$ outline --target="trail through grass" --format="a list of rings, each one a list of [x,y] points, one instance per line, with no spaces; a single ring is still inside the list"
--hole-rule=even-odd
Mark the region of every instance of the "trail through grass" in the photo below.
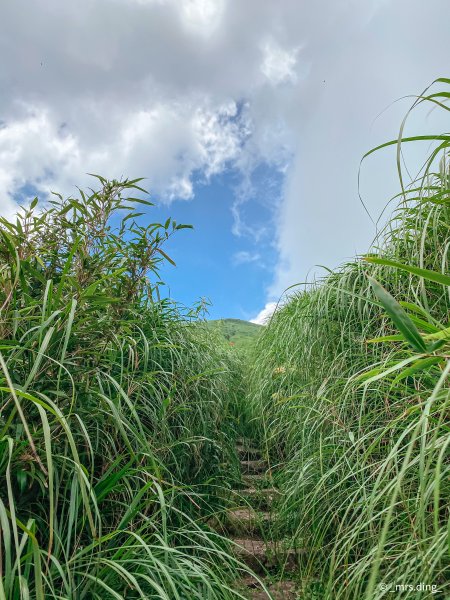
[[[97,176],[97,189],[66,199],[58,196],[43,208],[35,199],[14,221],[0,218],[0,600],[108,600],[112,599],[229,600],[247,595],[240,582],[249,571],[236,547],[211,524],[211,516],[227,514],[240,473],[235,441],[239,434],[253,440],[270,468],[264,476],[278,493],[273,509],[277,521],[259,534],[284,543],[297,559],[289,590],[298,588],[301,599],[375,600],[406,592],[416,598],[446,598],[449,592],[450,433],[449,429],[450,281],[448,264],[450,219],[449,134],[405,137],[403,122],[398,138],[377,149],[396,144],[400,190],[393,216],[367,256],[351,261],[300,292],[291,293],[262,331],[231,321],[219,327],[204,323],[200,308],[187,309],[160,297],[159,266],[171,261],[166,244],[188,226],[172,222],[143,224],[140,205],[148,205],[139,181],[109,181]],[[428,160],[416,179],[407,185],[401,163],[404,143],[432,144]],[[425,103],[447,112],[450,80],[440,79],[415,100],[413,110]],[[229,342],[245,345],[245,352],[236,351]]]

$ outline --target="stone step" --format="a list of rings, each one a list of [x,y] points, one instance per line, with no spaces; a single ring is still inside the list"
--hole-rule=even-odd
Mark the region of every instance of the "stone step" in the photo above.
[[[281,494],[276,488],[272,487],[261,488],[253,487],[249,487],[239,491],[238,494],[243,498],[250,504],[259,509],[266,509],[270,508],[275,499],[279,498]]]
[[[265,473],[269,467],[267,462],[263,460],[259,459],[259,460],[240,460],[241,469],[242,473],[247,474],[254,474]]]
[[[236,439],[236,444],[238,445],[247,446],[249,445],[249,441],[247,438],[239,437],[237,438]]]
[[[297,550],[283,546],[283,542],[266,541],[261,539],[247,538],[236,538],[232,540],[235,543],[234,550],[236,557],[243,562],[256,573],[264,573],[270,570],[281,569],[286,572],[291,572],[296,570],[298,558],[301,553]]]
[[[248,536],[255,535],[257,536],[270,527],[271,516],[269,512],[259,511],[250,506],[244,506],[230,509],[224,513],[210,517],[207,522],[208,526],[223,535],[227,534],[230,536]]]
[[[228,533],[236,535],[249,535],[262,532],[270,526],[271,515],[267,512],[259,512],[251,507],[243,507],[228,511],[226,517],[225,529]]]
[[[269,597],[273,600],[297,600],[298,596],[297,589],[297,583],[292,580],[284,580],[273,582],[263,579],[262,582],[264,586],[256,579],[250,576],[243,578],[238,582],[238,587],[249,600],[268,600]],[[263,589],[266,588],[267,592]]]
[[[242,477],[242,481],[245,486],[249,488],[265,488],[270,487],[270,481],[267,477],[265,473],[243,473]]]
[[[248,446],[241,444],[236,444],[236,451],[240,459],[244,460],[261,459],[261,453],[259,449]]]

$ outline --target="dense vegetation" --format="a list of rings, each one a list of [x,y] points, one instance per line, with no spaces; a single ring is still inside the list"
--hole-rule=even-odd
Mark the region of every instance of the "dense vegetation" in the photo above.
[[[221,319],[219,320],[213,320],[208,322],[209,326],[215,329],[218,334],[224,337],[229,346],[234,346],[239,351],[249,351],[253,346],[256,338],[259,334],[262,328],[260,325],[238,319]]]
[[[233,435],[227,420],[228,406],[234,402],[232,381],[237,372],[233,357],[204,326],[194,325],[197,315],[158,298],[158,265],[168,259],[162,245],[183,226],[170,222],[141,226],[134,207],[143,200],[122,198],[138,187],[138,181],[108,182],[101,178],[99,190],[75,199],[57,198],[42,211],[35,200],[30,207],[22,210],[16,222],[0,221],[0,397],[0,598],[88,598],[232,598],[228,585],[233,559],[223,552],[223,540],[197,522],[214,508],[216,487],[221,485],[222,462],[226,460]]]
[[[209,526],[211,514],[225,513],[228,487],[237,479],[235,441],[242,433],[262,443],[282,492],[275,527],[296,546],[304,549],[298,571],[307,598],[376,599],[388,596],[392,585],[433,584],[446,596],[449,540],[450,468],[449,458],[450,280],[448,265],[450,210],[449,135],[404,138],[402,127],[397,145],[401,189],[398,208],[369,255],[343,266],[304,290],[290,295],[265,328],[233,320],[205,323],[198,309],[187,309],[159,297],[159,267],[163,261],[172,262],[164,247],[171,236],[187,226],[172,222],[144,224],[136,206],[146,203],[138,180],[117,182],[98,178],[99,189],[70,199],[58,198],[41,208],[35,200],[12,221],[0,218],[0,600],[54,599],[97,600],[121,599],[212,600],[242,598],[234,583],[243,566],[236,562],[228,542]],[[419,177],[406,188],[401,167],[402,143],[436,143]],[[428,103],[447,112],[448,90],[422,94],[413,105]],[[430,597],[424,591],[413,597]]]
[[[450,310],[448,265],[450,213],[449,135],[404,138],[402,130],[397,144],[402,189],[397,210],[368,257],[345,265],[304,291],[296,292],[275,315],[260,339],[255,354],[248,402],[274,463],[284,463],[280,478],[284,493],[281,508],[285,529],[291,534],[294,542],[307,550],[300,569],[304,581],[319,581],[320,597],[345,599],[385,597],[397,585],[434,584],[444,598],[448,573],[450,488],[449,435]],[[402,143],[433,143],[437,144],[417,179],[405,190],[400,166]],[[446,111],[449,92],[445,89],[419,97],[414,106],[427,102]],[[414,592],[414,597],[431,597],[429,591]],[[450,84],[450,80],[438,80],[441,85]]]

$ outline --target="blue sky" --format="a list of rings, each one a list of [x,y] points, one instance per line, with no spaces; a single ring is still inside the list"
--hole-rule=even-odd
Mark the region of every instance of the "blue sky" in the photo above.
[[[266,291],[270,285],[276,264],[276,251],[273,245],[273,231],[266,226],[271,222],[273,208],[264,205],[264,201],[259,197],[247,199],[240,209],[240,217],[242,221],[238,235],[232,209],[239,174],[231,171],[214,177],[207,185],[199,183],[196,187],[194,202],[174,202],[170,205],[158,203],[151,211],[152,217],[163,222],[169,215],[179,223],[193,224],[195,230],[182,230],[170,240],[167,251],[177,264],[176,269],[170,265],[163,269],[162,278],[167,284],[169,296],[187,305],[191,305],[203,297],[212,303],[208,310],[210,318],[220,318],[233,317],[247,320],[253,318],[265,303]],[[260,168],[257,175],[260,180],[269,179],[274,187],[279,178],[267,168]]]
[[[178,266],[163,272],[173,298],[188,305],[204,296],[212,301],[210,316],[264,319],[288,286],[320,274],[319,264],[333,267],[367,249],[376,231],[359,200],[357,181],[360,157],[370,148],[397,135],[400,121],[416,95],[436,78],[448,75],[450,9],[447,0],[318,0],[311,2],[292,0],[79,0],[75,3],[52,0],[8,0],[2,4],[0,40],[0,214],[14,215],[17,198],[33,188],[44,202],[51,189],[67,195],[91,183],[87,173],[95,172],[111,178],[145,177],[156,206],[148,218],[164,220],[168,215],[195,226],[194,232],[182,231],[169,245]],[[384,151],[363,164],[360,190],[375,219],[398,188],[393,151]],[[408,121],[406,134],[440,133],[448,127],[439,113],[422,110]],[[406,149],[405,157],[413,174],[428,147]]]

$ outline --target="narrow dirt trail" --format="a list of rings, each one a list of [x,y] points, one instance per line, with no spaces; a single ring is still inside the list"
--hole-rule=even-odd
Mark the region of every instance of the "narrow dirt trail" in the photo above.
[[[296,582],[292,579],[293,573],[297,570],[298,552],[287,545],[277,534],[277,517],[273,502],[280,492],[273,486],[268,463],[262,459],[262,454],[259,449],[254,447],[249,440],[239,439],[236,449],[240,460],[241,472],[241,486],[232,491],[233,505],[227,512],[220,527],[234,543],[236,556],[257,575],[259,579],[249,576],[241,579],[236,584],[241,593],[251,600],[266,600],[270,597],[274,600],[296,600],[298,596]],[[268,596],[258,579],[262,582],[268,591]]]

